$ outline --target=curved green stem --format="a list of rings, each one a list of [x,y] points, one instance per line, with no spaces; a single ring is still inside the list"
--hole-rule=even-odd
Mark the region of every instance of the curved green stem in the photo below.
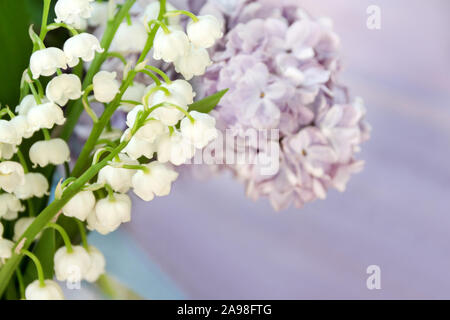
[[[120,60],[124,65],[127,65],[127,62],[124,56],[118,52],[107,52],[107,57],[116,58]]]
[[[146,173],[149,171],[148,167],[147,167],[144,165],[133,165],[125,164],[121,166],[121,168],[133,170],[140,170]]]
[[[156,67],[148,65],[146,65],[145,68],[160,75],[167,84],[171,84],[172,82],[165,72],[164,72],[160,69]]]
[[[105,184],[104,186],[107,191],[109,199],[109,201],[114,201],[116,200],[114,194],[114,192],[112,188],[109,184]]]
[[[76,220],[78,227],[80,231],[81,241],[83,246],[87,251],[89,248],[87,240],[86,230],[84,225],[83,222],[77,219],[73,219]]]
[[[94,123],[98,122],[98,117],[90,106],[88,99],[89,92],[90,93],[93,89],[93,84],[91,84],[85,89],[82,98],[82,103],[85,110],[88,115],[90,116]]]
[[[44,128],[42,129],[41,129],[44,136],[44,139],[48,141],[49,139],[50,141],[51,137],[48,129]]]
[[[19,287],[20,296],[23,301],[25,298],[25,290],[23,278],[22,271],[21,273],[20,268],[17,268],[16,271],[16,276],[18,281]],[[44,283],[45,285],[45,282]]]
[[[199,20],[197,16],[191,12],[184,10],[174,10],[172,11],[168,11],[165,15],[166,17],[170,17],[180,15],[185,15],[189,17],[194,21],[192,22],[198,22]]]
[[[36,255],[35,255],[31,252],[25,249],[21,250],[21,253],[29,257],[33,262],[35,264],[38,276],[38,279],[41,287],[45,287],[45,279],[43,269],[41,264],[39,260]]]
[[[165,23],[159,20],[150,20],[148,24],[148,25],[150,29],[153,25],[157,25],[159,26],[163,29],[164,33],[169,34],[170,32],[170,31]]]
[[[163,91],[167,97],[168,96],[170,95],[170,91],[166,88],[161,86],[157,86],[152,88],[145,94],[145,95],[142,100],[145,107],[148,107],[148,100],[151,95],[158,91]]]
[[[48,15],[50,7],[51,0],[44,0],[43,12],[41,25],[40,34],[40,39],[43,41],[47,32],[47,25]]]
[[[72,253],[73,251],[72,244],[68,235],[64,228],[57,224],[52,222],[47,223],[47,227],[55,229],[57,231],[58,231],[62,238],[66,247],[68,253]]]
[[[158,86],[161,85],[161,82],[158,77],[149,71],[144,69],[143,70],[139,70],[138,72],[143,73],[150,77]]]
[[[67,29],[73,36],[78,35],[78,31],[74,28],[64,23],[52,23],[47,26],[46,32],[53,30],[54,30],[61,27]],[[45,38],[45,33],[44,36]]]

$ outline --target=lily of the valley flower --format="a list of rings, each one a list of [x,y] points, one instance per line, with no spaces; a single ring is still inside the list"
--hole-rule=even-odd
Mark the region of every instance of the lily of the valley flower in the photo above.
[[[134,176],[132,180],[133,188],[134,193],[142,199],[146,201],[151,201],[155,196],[164,196],[169,194],[171,189],[171,183],[177,179],[178,173],[161,163],[157,161],[154,161],[146,165],[146,170],[138,170]]]
[[[95,247],[91,245],[92,246],[89,246],[87,251],[91,260],[91,264],[85,275],[85,280],[89,282],[93,282],[97,281],[100,276],[105,273],[105,269],[106,263],[104,255]]]
[[[36,79],[41,76],[50,76],[54,74],[58,68],[66,69],[67,65],[65,53],[61,49],[53,47],[49,47],[51,48],[47,48],[35,51],[31,56],[30,61],[30,69],[32,73],[33,78]]]
[[[200,48],[209,48],[213,46],[216,40],[223,36],[222,25],[219,20],[215,17],[211,15],[205,15],[203,16],[198,16],[198,21],[190,21],[187,26],[187,34],[191,42],[196,46]]]
[[[199,76],[205,74],[206,68],[210,66],[212,62],[206,49],[192,45],[186,55],[180,57],[174,62],[175,70],[179,73],[181,73],[186,80],[190,80],[195,76]]]
[[[69,217],[74,217],[82,221],[86,220],[87,217],[94,208],[95,206],[96,200],[93,192],[88,190],[84,190],[86,191],[81,191],[69,200],[63,208],[62,211],[63,214]]]
[[[137,165],[140,163],[137,161],[132,159],[124,154],[119,154],[120,161],[104,167],[99,171],[98,178],[97,182],[103,184],[109,184],[113,190],[119,193],[126,193],[131,187],[131,181],[132,177],[135,172],[136,171],[124,168],[119,167],[123,164],[128,165]]]
[[[115,230],[123,223],[129,222],[131,219],[131,199],[125,194],[114,193],[113,198],[107,197],[98,201],[92,213],[87,217],[88,227],[91,230],[95,230],[102,234],[106,234]]]
[[[188,52],[190,47],[189,40],[186,34],[182,31],[177,28],[169,26],[168,29],[170,33],[166,33],[162,28],[159,28],[154,40],[154,52],[153,57],[157,60],[162,60],[169,63],[176,61],[180,57],[185,56]]]
[[[116,72],[100,71],[93,78],[93,84],[94,96],[96,100],[100,102],[107,103],[111,102],[119,91],[119,84],[116,79]]]
[[[25,183],[17,187],[14,191],[14,193],[18,199],[28,199],[34,197],[38,197],[38,198],[42,197],[48,193],[49,188],[49,184],[46,178],[43,174],[39,173],[26,173],[24,177],[25,179]]]
[[[4,161],[0,163],[0,188],[9,193],[11,193],[19,186],[25,183],[24,170],[21,164],[17,162],[11,161]]]
[[[65,123],[64,115],[62,109],[53,102],[49,102],[38,105],[32,107],[29,111],[27,115],[27,119],[29,124],[30,129],[36,131],[43,128],[50,129],[55,125],[61,125]]]
[[[17,242],[23,234],[33,222],[35,219],[35,217],[23,217],[16,221],[15,225],[14,226],[14,234],[13,239],[16,243]],[[41,235],[41,233],[39,233],[36,237],[37,240]]]
[[[182,120],[180,126],[180,130],[183,136],[189,140],[195,147],[200,149],[205,147],[208,143],[217,138],[218,133],[215,127],[216,119],[207,114],[195,111],[191,111],[189,114],[194,119],[194,123],[187,117]]]
[[[12,249],[15,243],[7,239],[0,238],[0,266],[5,259],[9,259],[12,255]]]
[[[92,2],[95,0],[58,0],[55,5],[55,9],[56,17],[55,21],[59,23],[59,22],[63,22],[74,27],[78,29],[82,27],[84,23],[84,19],[86,19],[90,17],[92,10],[90,2]]]
[[[146,90],[146,86],[143,84],[136,82],[135,83],[127,88],[122,97],[122,100],[124,100],[141,101],[144,95]],[[125,103],[122,103],[119,108],[126,112],[130,112],[134,107],[134,105]]]
[[[94,35],[87,33],[81,33],[68,39],[64,44],[63,49],[66,56],[68,66],[71,67],[78,65],[80,59],[86,62],[92,61],[94,58],[96,52],[102,53],[105,50],[101,47],[98,39]]]
[[[154,1],[147,5],[145,8],[142,20],[143,23],[148,23],[152,20],[156,20],[158,17],[160,10],[160,5],[159,1]],[[180,16],[178,15],[173,16],[168,17],[169,23],[172,26],[180,24]],[[173,11],[177,9],[171,4],[172,3],[166,2],[166,3],[166,10],[169,11]]]
[[[56,139],[44,140],[35,142],[30,148],[29,153],[30,160],[35,166],[38,165],[45,168],[48,164],[59,165],[70,160],[70,150],[66,142],[63,139],[57,138]]]
[[[25,210],[25,208],[21,203],[19,199],[12,194],[8,193],[2,193],[4,194],[0,194],[0,218],[7,220],[13,220],[17,218],[18,214],[18,212],[21,212]]]
[[[35,131],[33,130],[29,124],[27,117],[23,115],[17,115],[9,121],[14,127],[21,141],[22,138],[26,138],[26,139],[31,137]]]
[[[158,141],[157,151],[158,157],[158,161],[163,163],[170,162],[177,166],[182,164],[193,157],[195,152],[195,148],[179,131],[175,131],[171,134],[167,134]]]
[[[88,253],[83,247],[79,246],[72,246],[73,251],[69,253],[67,249],[64,245],[56,251],[54,257],[54,268],[56,279],[60,281],[80,282],[85,276],[90,267],[91,263],[90,257]]]
[[[0,143],[3,143],[16,145],[20,143],[21,142],[21,138],[18,134],[14,124],[9,121],[1,119],[0,120]]]
[[[130,158],[136,160],[143,156],[148,158],[152,158],[156,148],[155,144],[134,135],[131,139],[127,145],[122,151],[122,152],[127,154]],[[127,129],[123,134],[122,139],[128,135],[131,129]]]
[[[62,290],[58,283],[54,282],[56,281],[46,279],[44,288],[41,285],[38,279],[34,281],[28,285],[25,291],[25,298],[28,300],[64,300],[64,295]]]
[[[78,76],[71,74],[63,74],[53,78],[48,84],[46,88],[46,95],[49,100],[61,106],[67,104],[68,100],[75,100],[81,97],[82,93],[82,89],[81,82]]]
[[[148,37],[147,32],[143,24],[139,22],[135,22],[130,25],[129,26],[127,22],[123,22],[119,27],[117,31],[111,44],[110,50],[118,52],[125,54],[136,53],[140,53],[145,46]]]

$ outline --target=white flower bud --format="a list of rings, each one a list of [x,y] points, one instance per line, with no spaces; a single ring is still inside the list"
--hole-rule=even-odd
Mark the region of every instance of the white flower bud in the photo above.
[[[163,29],[159,28],[155,37],[154,42],[154,53],[153,55],[154,59],[159,60],[161,59],[168,63],[176,61],[178,58],[187,54],[189,50],[189,40],[186,34],[182,31],[174,27],[168,26],[170,33],[165,33]]]
[[[68,100],[76,100],[82,96],[82,86],[79,77],[73,74],[63,74],[53,78],[48,84],[46,88],[46,95],[49,100],[61,106],[67,104]]]
[[[86,220],[87,217],[94,208],[95,207],[96,199],[93,192],[88,190],[84,190],[86,191],[81,191],[71,198],[62,209],[62,213],[66,216],[70,217],[74,217],[82,221]]]
[[[160,9],[160,5],[159,1],[154,1],[147,5],[145,8],[142,20],[143,23],[148,23],[152,20],[156,20],[158,17]],[[175,16],[169,17],[169,24],[173,26],[174,25],[178,25],[180,22],[180,17],[181,16],[177,15]],[[173,5],[167,2],[166,4],[166,8],[167,12],[177,10]]]
[[[16,145],[0,143],[0,159],[10,160],[17,151],[18,149]]]
[[[203,48],[196,47],[192,44],[187,54],[178,58],[175,62],[175,70],[179,73],[181,73],[186,80],[190,80],[195,76],[199,76],[204,74],[206,70],[212,63],[207,50]]]
[[[25,211],[25,207],[21,204],[20,200],[16,198],[13,194],[5,193],[4,194],[0,194],[0,218],[2,218],[6,220],[13,220],[17,218],[19,212]]]
[[[18,106],[17,105],[15,111],[20,115],[26,116],[32,107],[37,105],[36,101],[33,95],[29,94],[31,95],[26,95],[22,100]],[[45,97],[40,101],[43,103],[49,102],[47,98]]]
[[[63,281],[78,282],[82,280],[89,269],[90,268],[91,260],[87,251],[81,246],[72,246],[73,252],[69,253],[64,245],[56,251],[54,257],[54,268],[56,279],[59,281]]]
[[[175,125],[185,116],[184,113],[174,106],[169,105],[160,107],[151,112],[150,116],[156,119],[161,121],[164,125],[171,126]],[[165,92],[161,91],[156,91],[153,95],[151,103],[152,106],[165,102],[173,104],[185,110],[189,109],[188,108],[185,97],[181,96],[182,95],[176,93],[172,93],[167,96]]]
[[[59,67],[64,69],[67,67],[66,58],[64,53],[60,48],[51,47],[35,51],[31,56],[30,61],[30,69],[32,73],[34,79],[36,79],[40,76],[50,76],[54,74]]]
[[[114,193],[114,199],[110,199],[109,196],[98,201],[93,212],[87,217],[88,227],[91,230],[95,230],[102,234],[106,234],[115,231],[119,227],[121,223],[129,222],[131,219],[131,199],[125,194]]]
[[[58,23],[63,22],[74,27],[75,28],[80,29],[85,22],[83,21],[91,16],[92,8],[89,2],[93,2],[95,0],[58,0],[55,5],[55,9],[56,17],[55,21]]]
[[[119,91],[119,82],[115,79],[116,75],[116,72],[100,71],[93,78],[93,82],[94,96],[97,101],[107,103],[111,102]]]
[[[147,171],[140,170],[134,175],[132,180],[133,188],[134,193],[142,199],[146,201],[151,201],[155,196],[164,196],[169,194],[171,189],[171,183],[177,179],[178,173],[161,163],[154,161],[146,165]]]
[[[91,265],[86,274],[85,275],[85,280],[89,282],[93,282],[97,281],[100,276],[105,273],[105,269],[106,263],[104,255],[102,254],[100,250],[93,246],[89,246],[88,249],[88,253],[90,257],[91,261]]]
[[[88,62],[93,60],[96,52],[102,53],[105,50],[101,47],[98,39],[94,35],[87,33],[81,33],[68,39],[64,44],[63,49],[66,56],[67,63],[69,67],[75,67],[79,62],[80,57],[83,61]]]
[[[61,125],[65,123],[64,115],[62,109],[53,102],[46,103],[34,106],[30,109],[27,115],[27,119],[29,124],[30,130],[36,131],[44,128],[51,129],[55,125]]]
[[[191,85],[188,81],[180,79],[174,81],[173,80],[171,84],[163,84],[164,87],[168,89],[171,93],[171,94],[175,94],[183,98],[186,105],[187,104],[191,104],[194,102],[194,98],[196,95]]]
[[[98,176],[97,182],[101,184],[109,184],[113,190],[119,193],[126,193],[131,187],[131,179],[135,172],[135,170],[123,168],[118,167],[122,164],[133,165],[137,165],[140,163],[137,161],[132,159],[123,153],[119,155],[120,163],[115,161],[112,165],[108,165],[104,167],[99,171]]]
[[[109,12],[108,7],[108,2],[98,2],[96,1],[91,4],[92,10],[90,18],[88,20],[88,25],[93,27],[97,27],[106,24],[108,20],[108,16]]]
[[[215,127],[216,119],[207,114],[195,111],[191,111],[189,114],[195,121],[193,122],[187,117],[182,120],[180,126],[180,130],[183,136],[189,140],[195,147],[201,149],[205,147],[208,143],[217,138],[218,135],[217,130]]]
[[[213,46],[216,40],[223,36],[222,25],[220,21],[215,17],[211,15],[206,15],[202,16],[198,16],[198,21],[195,22],[191,20],[187,26],[187,33],[190,40],[194,45],[200,48],[209,48]]]
[[[12,255],[12,249],[15,243],[7,239],[4,239],[0,238],[0,261],[5,259],[9,259]]]
[[[148,158],[152,158],[155,151],[155,146],[154,144],[143,139],[139,138],[135,135],[131,139],[127,145],[122,151],[122,152],[127,154],[130,158],[136,160],[143,156]],[[128,128],[123,135],[122,139],[128,135],[130,130]]]
[[[173,164],[177,166],[182,164],[193,157],[195,153],[195,147],[187,139],[182,136],[180,132],[175,131],[171,134],[166,135],[158,141],[157,150],[158,157],[158,161],[164,163],[169,161]]]
[[[24,170],[21,164],[17,162],[9,161],[0,162],[0,188],[9,193],[11,193],[19,186],[24,184],[25,182],[24,174]]]
[[[57,165],[62,164],[70,160],[70,150],[66,142],[59,138],[54,139],[38,141],[33,144],[30,149],[29,152],[30,161],[34,164],[34,166],[38,165],[44,167],[49,164]]]
[[[18,115],[11,119],[10,122],[14,127],[17,132],[18,136],[22,139],[22,138],[26,138],[26,139],[31,137],[35,131],[33,130],[29,124],[27,117],[24,115]]]
[[[49,184],[46,178],[43,174],[39,173],[26,173],[24,179],[25,177],[25,183],[22,185],[17,187],[14,191],[14,193],[18,199],[23,199],[21,200],[28,199],[33,197],[37,197],[39,198],[45,196],[43,195],[48,195]]]
[[[33,222],[35,219],[35,217],[23,217],[16,221],[15,225],[14,226],[14,234],[13,239],[16,243],[17,242],[23,234]],[[37,237],[34,239],[38,239],[41,235],[41,233],[35,236]]]
[[[18,134],[14,124],[9,121],[1,119],[0,120],[0,143],[10,144],[15,145],[19,144],[21,142],[21,138]]]
[[[46,285],[42,288],[38,279],[34,281],[28,285],[25,291],[25,298],[28,300],[64,300],[64,295],[62,290],[58,283],[52,280],[46,279],[44,281]]]
[[[134,22],[129,26],[127,22],[123,22],[119,27],[117,31],[111,44],[110,50],[119,52],[125,54],[136,53],[140,53],[144,49],[148,36],[147,32],[143,24],[138,22]]]

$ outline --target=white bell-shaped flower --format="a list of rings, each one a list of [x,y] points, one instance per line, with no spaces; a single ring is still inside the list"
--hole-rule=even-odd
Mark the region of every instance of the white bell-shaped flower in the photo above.
[[[49,100],[61,106],[67,104],[68,100],[76,100],[82,96],[82,87],[81,82],[79,77],[73,74],[63,74],[53,78],[47,85],[46,90],[46,95]]]
[[[108,6],[109,6],[108,2],[98,2],[96,1],[91,4],[92,10],[90,18],[88,18],[88,25],[92,27],[96,27],[101,26],[106,24],[108,20],[109,10]]]
[[[94,210],[87,218],[88,225],[88,229],[97,231],[102,234],[106,234],[114,231],[123,223],[131,221],[131,199],[125,194],[113,193],[114,199],[107,197],[98,201]]]
[[[0,163],[0,189],[2,189],[8,193],[12,193],[17,187],[24,184],[25,182],[24,174],[24,170],[21,164],[17,162],[11,161],[4,161]]]
[[[61,125],[65,123],[64,114],[62,110],[59,106],[52,102],[46,103],[34,106],[30,109],[27,115],[27,119],[29,124],[30,130],[36,131],[44,128],[51,129],[55,125]]]
[[[166,33],[162,28],[159,28],[155,37],[154,42],[154,52],[153,57],[157,60],[163,60],[168,63],[176,61],[178,58],[183,56],[187,54],[190,46],[188,37],[183,31],[178,29],[179,28],[169,26],[168,28],[170,32]]]
[[[180,79],[176,79],[178,80],[173,81],[169,84],[166,83],[161,86],[163,86],[168,89],[171,93],[171,94],[175,94],[183,98],[185,102],[185,104],[191,104],[194,102],[194,98],[196,94],[193,90],[192,86],[188,81]]]
[[[66,69],[67,65],[65,53],[61,49],[53,47],[49,47],[51,48],[47,48],[35,51],[31,56],[30,61],[30,69],[32,73],[33,78],[36,79],[41,76],[50,76],[54,74],[58,68]]]
[[[22,185],[17,187],[14,191],[14,193],[18,199],[23,199],[21,200],[28,199],[33,197],[37,197],[39,198],[45,196],[43,195],[48,195],[49,186],[48,182],[46,178],[43,174],[39,173],[26,173],[24,179],[25,177],[25,183]]]
[[[28,285],[25,291],[25,296],[26,300],[64,300],[64,295],[62,290],[58,283],[52,280],[47,279],[44,280],[45,286],[41,287],[39,280],[35,280]]]
[[[119,52],[124,54],[139,53],[144,49],[148,36],[147,32],[143,24],[139,22],[135,21],[129,26],[127,22],[123,22],[119,27],[117,31],[111,44],[110,50]]]
[[[48,165],[48,164],[59,165],[70,160],[70,150],[66,142],[63,139],[57,138],[56,139],[44,140],[35,142],[31,147],[29,151],[29,155],[30,159],[34,166],[40,165],[38,166],[44,167]]]
[[[55,9],[56,17],[55,21],[58,23],[62,22],[79,29],[85,24],[85,20],[91,16],[92,8],[90,2],[93,2],[95,0],[58,0],[55,5]]]
[[[37,105],[37,103],[34,96],[30,94],[28,95],[27,95],[23,98],[18,106],[16,106],[15,110],[17,114],[21,115],[26,116],[31,108]],[[41,103],[46,103],[50,101],[45,97],[41,99]]]
[[[145,8],[142,20],[143,23],[148,23],[152,20],[156,20],[158,17],[160,9],[160,5],[159,1],[154,1],[147,5]],[[173,16],[169,17],[169,24],[173,26],[175,25],[179,25],[180,21],[180,15],[175,15],[177,16]],[[166,3],[166,11],[172,11],[177,10],[171,3],[167,2]]]
[[[187,34],[191,42],[196,46],[200,48],[209,48],[213,46],[216,40],[223,36],[222,25],[220,21],[215,17],[211,15],[205,15],[203,16],[198,16],[198,21],[190,21],[187,26]]]
[[[12,255],[12,249],[14,245],[14,241],[13,243],[11,240],[0,238],[0,263],[6,259],[9,259]]]
[[[119,84],[116,78],[116,72],[100,71],[93,78],[93,84],[94,96],[96,100],[100,102],[107,103],[111,102],[119,91]]]
[[[18,133],[14,125],[15,124],[10,121],[0,119],[0,143],[3,143],[15,145],[19,144],[21,142],[21,138]]]
[[[62,213],[66,216],[70,217],[74,217],[82,221],[86,220],[87,217],[94,208],[95,207],[96,199],[93,192],[88,190],[83,190],[85,191],[81,191],[71,198],[62,209]]]
[[[56,251],[54,257],[54,268],[56,279],[60,281],[80,282],[85,276],[91,265],[91,260],[87,251],[81,246],[72,246],[73,251],[69,253],[64,245]]]
[[[200,149],[204,148],[207,144],[217,138],[218,134],[215,124],[216,123],[215,118],[207,114],[195,111],[192,111],[188,114],[194,119],[194,123],[187,117],[182,120],[180,126],[180,130],[183,136],[189,140],[195,147]]]
[[[85,280],[89,282],[93,282],[97,281],[100,276],[105,273],[105,271],[106,261],[104,256],[100,250],[93,246],[89,246],[87,250],[91,260],[91,264],[90,267],[85,275]]]
[[[187,54],[178,58],[174,63],[175,69],[178,73],[181,73],[186,80],[190,80],[195,76],[200,76],[204,74],[206,70],[212,63],[207,50],[203,48],[197,47],[191,45],[190,49]]]
[[[130,158],[136,160],[143,156],[149,159],[153,157],[154,152],[156,152],[155,144],[140,138],[135,135],[131,139],[127,145],[122,151],[122,152],[127,154]],[[129,134],[129,128],[125,132],[123,137]]]
[[[20,139],[24,138],[26,139],[31,137],[35,131],[33,130],[29,124],[27,116],[23,115],[18,115],[16,116],[10,120],[10,122],[14,127]]]
[[[168,132],[168,128],[161,121],[157,120],[148,119],[144,125],[137,131],[134,137],[144,140],[152,144],[157,138],[163,134]],[[138,105],[130,111],[127,115],[126,123],[129,128],[133,128],[138,112],[144,109],[143,105]]]
[[[143,83],[134,82],[134,84],[128,87],[124,93],[122,97],[122,101],[123,100],[141,101],[146,91],[146,87]],[[122,103],[119,108],[125,112],[129,112],[136,106],[133,104]]]
[[[23,217],[16,221],[15,225],[14,226],[14,234],[13,239],[16,243],[17,242],[23,234],[33,222],[35,219],[35,217]],[[40,238],[41,234],[40,232],[36,237],[35,239],[36,239]]]
[[[134,193],[142,199],[146,201],[151,201],[155,196],[164,196],[169,194],[171,189],[171,183],[177,179],[178,173],[161,163],[157,161],[154,161],[146,165],[147,170],[138,170],[134,176],[132,180],[133,188]]]
[[[123,168],[119,166],[123,164],[128,165],[137,165],[140,163],[137,161],[132,159],[123,153],[119,155],[120,161],[115,161],[110,165],[105,166],[99,171],[98,176],[97,182],[101,184],[106,184],[110,185],[113,190],[119,193],[126,193],[131,187],[131,180],[135,170]]]
[[[0,218],[7,220],[13,220],[17,218],[18,216],[18,212],[21,212],[25,210],[25,208],[21,203],[19,199],[12,194],[8,193],[2,193],[4,194],[0,194]]]
[[[75,67],[79,62],[79,58],[86,62],[92,61],[94,58],[96,52],[102,53],[104,50],[100,45],[99,41],[94,35],[87,33],[81,33],[68,39],[64,44],[63,49],[66,56],[66,60],[69,67]]]
[[[158,141],[157,152],[158,157],[158,161],[162,163],[169,162],[177,166],[182,164],[193,157],[195,153],[195,148],[179,131],[175,131],[171,134],[165,135]]]
[[[8,144],[0,143],[0,159],[9,160],[12,158],[17,151],[18,150],[17,146],[12,144]]]
[[[153,106],[165,102],[172,104],[172,105],[158,107],[158,108],[151,112],[150,116],[156,119],[161,121],[164,125],[169,126],[174,126],[185,116],[183,112],[174,106],[177,106],[187,111],[188,107],[185,97],[175,93],[171,93],[170,95],[166,95],[166,93],[162,91],[158,91],[153,94],[151,105]]]

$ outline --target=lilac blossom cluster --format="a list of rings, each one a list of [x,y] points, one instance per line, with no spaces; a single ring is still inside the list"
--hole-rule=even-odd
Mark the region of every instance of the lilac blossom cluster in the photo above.
[[[248,145],[244,137],[238,138],[248,129],[279,129],[279,135],[272,143],[278,144],[280,152],[278,172],[270,175],[262,174],[258,164],[226,164],[219,167],[231,169],[237,178],[245,184],[247,196],[253,199],[268,197],[275,210],[282,210],[292,204],[299,208],[308,202],[326,197],[328,189],[333,188],[344,192],[350,176],[363,168],[363,161],[355,159],[355,154],[359,152],[361,143],[369,139],[370,127],[365,120],[365,109],[361,99],[350,100],[347,88],[338,83],[337,76],[340,70],[339,50],[340,38],[333,32],[331,20],[325,18],[313,19],[295,1],[241,0],[232,5],[209,0],[200,11],[216,15],[226,26],[225,36],[210,52],[214,65],[209,68],[204,76],[196,79],[195,86],[198,92],[205,96],[225,88],[229,90],[213,113],[221,130],[233,129],[237,136],[237,140],[247,144],[253,154],[260,157],[267,151],[259,144]],[[230,147],[237,154],[242,151],[242,146],[234,144]]]

